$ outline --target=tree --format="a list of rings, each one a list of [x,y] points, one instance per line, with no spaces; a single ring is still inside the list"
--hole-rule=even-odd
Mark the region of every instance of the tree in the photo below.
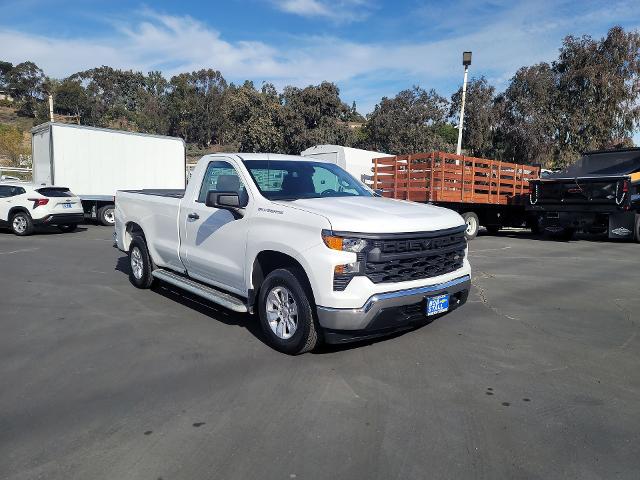
[[[284,152],[292,154],[298,154],[303,150],[316,144],[331,144],[350,145],[352,140],[352,134],[346,122],[351,110],[340,98],[339,89],[335,84],[328,82],[324,82],[316,86],[311,85],[302,89],[295,87],[286,87],[281,95],[282,111],[282,123],[284,131]]]
[[[498,129],[493,148],[499,152],[499,158],[511,161],[525,163],[548,163],[553,156],[557,134],[556,98],[558,93],[555,83],[555,73],[549,64],[543,63],[529,67],[522,67],[513,77],[505,93],[497,97],[494,103],[495,112],[499,119]]]
[[[451,150],[452,145],[447,144],[438,132],[446,122],[449,107],[447,101],[433,90],[427,91],[419,87],[401,91],[392,99],[384,97],[369,116],[364,128],[367,145],[362,145],[368,148],[389,153],[400,154],[438,150]]]
[[[45,80],[45,76],[42,70],[33,62],[28,61],[15,65],[6,75],[6,79],[8,86],[19,101],[19,107],[18,112],[20,115],[34,117],[37,102],[43,98],[43,85]],[[5,64],[4,69],[8,68]]]
[[[610,29],[606,37],[597,41],[588,36],[578,38],[571,36],[565,38],[558,60],[553,65],[557,78],[558,95],[556,101],[559,122],[558,126],[556,159],[559,163],[564,164],[574,159],[583,151],[602,148],[620,139],[629,138],[640,119],[640,105],[637,100],[640,92],[640,34],[636,32],[625,32],[621,27],[617,26]]]
[[[13,68],[13,64],[9,62],[4,61],[0,61],[0,88],[7,88],[9,85],[9,74]]]
[[[473,79],[468,83],[466,96],[462,144],[464,149],[469,150],[473,156],[486,156],[492,154],[493,140],[493,134],[496,118],[494,107],[494,96],[495,88],[487,83],[486,78],[482,77],[478,79]],[[462,98],[462,87],[452,95],[449,114],[458,124]],[[457,135],[455,140],[457,144]]]
[[[25,142],[25,137],[24,132],[20,130],[16,127],[0,124],[0,157],[6,157],[9,161],[9,166],[20,166],[22,160],[29,155],[29,151],[28,142]]]
[[[263,85],[261,91],[257,91],[252,82],[247,81],[241,86],[231,85],[224,95],[225,140],[237,143],[240,150],[246,152],[277,152],[283,150],[283,134],[280,122],[281,108],[277,92],[274,86],[270,84]]]
[[[227,83],[219,71],[209,69],[190,73],[183,73],[173,77],[169,82],[168,111],[171,134],[181,136],[186,141],[196,143],[205,148],[220,138],[223,119],[221,114],[223,95],[227,87]]]

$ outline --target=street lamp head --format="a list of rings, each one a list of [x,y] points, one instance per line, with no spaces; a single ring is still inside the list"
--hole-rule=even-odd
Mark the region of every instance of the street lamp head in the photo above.
[[[465,67],[471,65],[472,52],[468,51],[467,52],[463,52],[463,62],[462,62]]]

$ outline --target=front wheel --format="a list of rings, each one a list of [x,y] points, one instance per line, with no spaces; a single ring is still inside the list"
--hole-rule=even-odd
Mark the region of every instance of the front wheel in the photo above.
[[[473,212],[466,212],[461,215],[466,224],[465,236],[467,240],[472,240],[477,236],[479,228],[479,219],[477,215]]]
[[[310,351],[319,343],[318,332],[308,294],[299,279],[302,275],[299,271],[284,269],[277,269],[269,274],[265,279],[260,289],[259,298],[259,320],[268,344],[275,349],[286,354],[295,355]]]
[[[114,205],[107,205],[100,208],[97,215],[98,220],[102,225],[107,226],[113,226],[115,223],[115,209]]]
[[[11,219],[11,228],[13,233],[18,236],[27,236],[32,234],[34,230],[33,222],[30,215],[25,212],[18,212],[13,215]]]

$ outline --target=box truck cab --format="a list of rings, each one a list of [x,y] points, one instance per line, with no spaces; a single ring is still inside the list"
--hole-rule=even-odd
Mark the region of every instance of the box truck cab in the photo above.
[[[104,225],[114,225],[114,202],[115,192],[120,189],[160,188],[175,189],[186,188],[186,153],[184,141],[180,138],[145,134],[68,124],[48,122],[32,128],[33,182],[39,185],[64,185],[79,196],[86,216],[96,219]]]

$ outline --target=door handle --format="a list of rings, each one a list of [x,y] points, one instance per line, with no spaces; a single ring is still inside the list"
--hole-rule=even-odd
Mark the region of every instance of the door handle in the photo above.
[[[188,219],[193,220],[198,220],[200,218],[198,214],[196,213],[189,213],[187,217]]]

